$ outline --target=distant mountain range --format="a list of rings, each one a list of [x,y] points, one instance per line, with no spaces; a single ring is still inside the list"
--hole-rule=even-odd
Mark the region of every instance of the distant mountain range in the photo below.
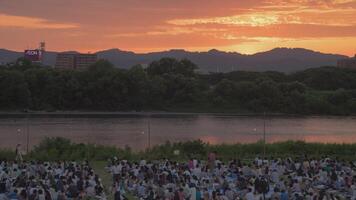
[[[292,72],[322,66],[335,66],[338,59],[348,58],[347,56],[335,54],[327,54],[306,49],[298,48],[276,48],[269,51],[257,53],[252,55],[246,55],[234,52],[226,52],[213,49],[206,52],[191,52],[183,50],[173,50],[149,53],[137,53],[115,49],[111,49],[97,52],[99,58],[108,60],[118,67],[126,69],[138,64],[146,65],[155,60],[165,57],[171,57],[179,59],[186,58],[197,64],[202,72],[226,72],[234,70],[263,71],[269,71]],[[4,63],[11,62],[22,56],[23,52],[18,52],[2,49],[0,49],[0,63]],[[45,52],[44,64],[54,66],[57,52]]]

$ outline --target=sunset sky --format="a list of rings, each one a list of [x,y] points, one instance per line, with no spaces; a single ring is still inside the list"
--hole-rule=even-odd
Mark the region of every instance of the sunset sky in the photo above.
[[[76,50],[84,52],[115,48],[139,52],[147,52],[171,49],[184,49],[192,51],[205,51],[213,48],[226,51],[233,51],[249,54],[269,50],[276,47],[301,47],[323,52],[344,54],[351,56],[356,53],[356,0],[293,0],[287,1],[273,0],[128,0],[0,0],[0,48],[4,48],[21,51],[26,48],[36,48],[39,41],[46,41],[48,49],[57,51]]]

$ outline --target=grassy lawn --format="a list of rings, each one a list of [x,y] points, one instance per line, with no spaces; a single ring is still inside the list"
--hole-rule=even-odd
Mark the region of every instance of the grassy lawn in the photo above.
[[[97,173],[101,179],[105,189],[106,195],[107,193],[108,200],[113,200],[114,198],[113,194],[111,190],[112,186],[112,178],[111,174],[107,172],[105,168],[107,163],[106,161],[93,161],[92,160],[91,165],[95,171],[96,175]],[[135,200],[137,199],[130,195],[125,196],[130,200]]]

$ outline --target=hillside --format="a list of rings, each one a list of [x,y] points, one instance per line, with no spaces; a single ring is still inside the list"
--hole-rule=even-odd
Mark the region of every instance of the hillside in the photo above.
[[[192,61],[198,65],[201,72],[227,72],[235,70],[262,71],[269,71],[292,72],[303,70],[309,68],[314,68],[322,66],[335,66],[338,59],[342,59],[348,57],[346,56],[334,54],[328,54],[300,48],[276,48],[269,51],[257,53],[252,55],[246,55],[235,52],[229,52],[219,51],[214,49],[206,52],[193,52],[182,50],[172,50],[159,52],[145,53],[137,53],[115,49],[104,50],[97,52],[99,58],[108,60],[118,67],[126,69],[138,64],[146,65],[155,60],[157,60],[163,57],[170,57],[179,59],[186,58]],[[0,52],[0,63],[4,63],[13,61],[22,56],[22,52],[16,52],[2,49]],[[56,52],[46,52],[44,64],[53,66],[55,64]]]

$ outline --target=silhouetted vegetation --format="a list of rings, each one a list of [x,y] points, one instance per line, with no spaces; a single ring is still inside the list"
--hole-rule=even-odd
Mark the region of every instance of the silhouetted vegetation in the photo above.
[[[21,60],[14,64],[0,67],[0,110],[42,110],[49,111],[64,110],[117,111],[147,111],[158,110],[162,111],[207,112],[233,112],[242,113],[253,112],[260,113],[264,112],[302,114],[324,114],[347,115],[356,113],[356,71],[332,67],[322,67],[289,74],[277,72],[254,72],[238,71],[227,73],[220,73],[200,74],[196,73],[197,66],[188,60],[179,60],[168,58],[152,62],[146,69],[139,65],[127,70],[115,68],[109,61],[101,60],[85,71],[63,70],[57,70],[50,67],[36,66],[27,61]]]
[[[155,146],[148,150],[142,151],[133,151],[129,148],[122,149],[110,146],[105,146],[79,143],[75,143],[63,138],[46,138],[37,145],[28,155],[24,156],[24,159],[29,160],[55,161],[64,160],[89,160],[104,161],[115,156],[121,159],[134,160],[144,159],[151,160],[163,159],[168,158],[174,160],[187,160],[191,158],[206,159],[209,152],[216,152],[219,158],[224,160],[235,159],[252,159],[258,156],[262,157],[264,146],[263,142],[247,144],[223,144],[213,145],[205,143],[199,140],[195,141],[180,142],[172,143],[168,142],[164,144]],[[306,155],[310,158],[321,158],[326,156],[335,158],[352,160],[355,158],[356,144],[334,144],[308,143],[301,141],[288,141],[284,142],[279,142],[271,144],[266,144],[266,157],[293,157],[291,158],[301,157]],[[0,150],[0,160],[11,160],[15,159],[15,152],[10,150]]]

